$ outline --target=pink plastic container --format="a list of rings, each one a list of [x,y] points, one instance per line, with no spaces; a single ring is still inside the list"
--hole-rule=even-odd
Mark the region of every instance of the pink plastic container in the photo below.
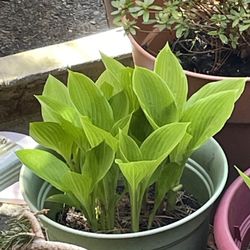
[[[214,235],[217,246],[219,250],[246,250],[250,241],[250,190],[243,181],[241,177],[238,177],[230,186],[225,193],[222,198],[216,213],[214,221]],[[250,168],[245,173],[250,177]]]

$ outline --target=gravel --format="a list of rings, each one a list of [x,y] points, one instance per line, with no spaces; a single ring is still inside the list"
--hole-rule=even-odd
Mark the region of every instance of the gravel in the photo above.
[[[0,57],[31,49],[63,42],[81,37],[108,29],[104,8],[102,0],[0,0]]]

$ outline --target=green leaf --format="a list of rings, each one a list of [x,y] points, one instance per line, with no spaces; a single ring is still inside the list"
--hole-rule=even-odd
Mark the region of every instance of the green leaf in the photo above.
[[[131,162],[125,163],[118,159],[115,162],[118,164],[121,171],[124,176],[128,182],[132,190],[136,190],[141,182],[144,181],[146,184],[160,163],[160,161],[159,160],[147,161],[141,161]]]
[[[130,68],[125,68],[127,69],[123,69],[121,73],[121,85],[129,100],[129,112],[133,112],[133,111],[138,109],[139,108],[139,104],[136,96],[133,90],[133,86],[132,81],[133,73],[134,69]]]
[[[36,96],[36,97],[41,104],[49,110],[53,112],[56,116],[54,116],[55,122],[60,123],[64,121],[65,120],[70,122],[74,124],[74,125],[78,127],[81,126],[80,120],[79,117],[79,113],[72,107],[66,104],[61,103],[49,97],[45,96]]]
[[[65,192],[69,191],[70,187],[63,180],[63,176],[67,175],[69,173],[69,169],[67,165],[52,154],[48,152],[36,149],[23,149],[25,150],[20,150],[16,152],[16,154],[22,163],[29,168],[37,175],[41,178],[48,182],[53,186],[62,191]]]
[[[139,101],[141,107],[150,123],[152,127],[157,128],[158,126],[162,126],[168,123],[176,121],[178,116],[177,108],[175,100],[173,94],[169,88],[162,79],[155,73],[147,69],[137,67],[134,71],[133,84],[133,88]]]
[[[234,166],[240,175],[241,176],[248,187],[250,190],[250,177],[248,176],[235,166]]]
[[[113,80],[110,79],[110,72],[107,71],[109,70],[105,70],[99,77],[95,84],[100,89],[107,100],[109,100],[112,95],[113,97],[114,87],[112,84]]]
[[[228,38],[223,34],[219,34],[219,37],[222,42],[222,43],[227,44],[228,42]]]
[[[119,129],[123,130],[127,135],[128,132],[130,123],[132,116],[132,114],[130,114],[126,116],[116,122],[113,127],[111,131],[112,135],[115,136],[119,133]]]
[[[67,104],[71,106],[72,104],[69,95],[67,87],[61,82],[51,75],[50,74],[44,86],[43,92],[42,95],[46,97],[48,97],[60,103]],[[45,104],[43,106],[41,102],[41,111],[44,122],[45,121],[57,122],[58,120],[58,115],[50,109],[47,108]]]
[[[69,187],[70,190],[69,191],[73,193],[76,198],[80,203],[88,212],[87,216],[91,217],[91,213],[89,211],[89,206],[91,205],[90,200],[90,193],[92,192],[93,188],[91,178],[90,180],[89,176],[73,172],[67,172],[61,179],[64,183],[65,185]]]
[[[81,208],[81,204],[80,203],[73,195],[68,193],[63,193],[65,194],[56,194],[48,197],[47,201],[57,203],[66,204],[66,205],[80,209]]]
[[[114,59],[110,57],[109,57],[103,53],[101,53],[102,60],[107,70],[109,70],[113,77],[116,79],[117,83],[117,85],[120,81],[121,73],[122,69],[125,69],[125,65],[124,67],[121,63]]]
[[[67,87],[60,81],[51,75],[50,74],[44,86],[44,87],[42,95],[53,99],[58,102],[70,105],[72,105],[72,103],[70,99]]]
[[[248,29],[249,29],[250,25],[250,24],[245,24],[247,25],[240,25],[239,27],[239,31],[242,32]]]
[[[82,174],[87,176],[89,177],[91,182],[91,185],[94,189],[94,185],[100,181],[106,174],[111,167],[114,159],[115,152],[104,142],[100,143],[100,144],[86,152],[84,165],[82,170]]]
[[[95,125],[102,128],[107,130],[111,129],[112,125],[114,121],[112,110],[108,102],[103,95],[99,88],[87,77],[81,74],[70,71],[68,79],[68,86],[71,99],[73,103],[79,112],[84,116],[88,116]]]
[[[30,124],[30,134],[32,137],[34,139],[40,144],[44,146],[54,150],[63,156],[66,161],[69,162],[71,158],[71,153],[73,141],[72,139],[64,130],[59,124],[50,122],[34,122]]]
[[[110,98],[109,102],[111,107],[113,111],[114,119],[115,122],[121,119],[127,115],[129,114],[129,101],[127,96],[124,91],[122,91],[118,93]]]
[[[142,110],[139,107],[139,109],[134,112],[133,112],[129,126],[129,134],[137,143],[139,145],[148,137],[153,130],[152,126],[151,126]],[[143,124],[143,126],[140,125]]]
[[[81,119],[83,128],[87,138],[92,148],[93,147],[94,147],[101,143],[103,141],[105,141],[115,152],[117,149],[118,145],[118,141],[114,136],[113,138],[112,134],[92,124],[87,117],[82,117]]]
[[[175,98],[176,104],[179,110],[182,110],[187,98],[188,88],[187,79],[185,74],[178,60],[174,54],[172,52],[168,44],[160,51],[156,58],[154,70],[164,81],[167,85],[173,94]]]
[[[196,149],[204,143],[208,139],[217,133],[224,125],[227,120],[231,115],[234,107],[234,103],[238,92],[235,90],[231,90],[229,91],[225,91],[214,94],[195,102],[195,103],[186,109],[181,120],[183,122],[190,122],[187,132],[193,137],[191,141],[189,146],[192,150]]]
[[[186,108],[192,105],[196,102],[202,99],[217,93],[224,91],[231,90],[235,90],[235,101],[240,97],[244,90],[246,79],[242,78],[237,78],[239,79],[226,79],[219,81],[206,84],[200,89],[190,97],[186,104]]]
[[[143,159],[150,160],[154,160],[159,158],[163,156],[165,157],[169,155],[170,153],[176,146],[181,140],[185,134],[188,126],[190,124],[186,123],[172,123],[161,127],[154,131],[142,144],[140,148],[142,153]]]
[[[138,146],[134,140],[123,132],[124,131],[120,130],[119,137],[119,148],[122,155],[124,159],[124,161],[128,162],[131,161],[137,161],[142,159],[142,155],[140,150]]]
[[[83,152],[84,152],[90,148],[90,145],[83,129],[75,126],[71,123],[65,120],[63,121],[62,121],[61,125],[66,134],[70,135],[75,143],[80,147]]]

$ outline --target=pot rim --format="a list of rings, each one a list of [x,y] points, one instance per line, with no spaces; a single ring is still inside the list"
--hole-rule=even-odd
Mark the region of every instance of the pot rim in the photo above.
[[[79,235],[91,238],[110,239],[116,239],[142,237],[155,234],[164,232],[164,231],[179,227],[179,226],[192,220],[197,217],[210,208],[215,201],[221,193],[226,183],[228,174],[228,166],[226,157],[224,152],[217,141],[213,138],[211,138],[212,143],[214,143],[216,147],[223,159],[223,162],[225,162],[222,167],[223,171],[223,176],[217,188],[213,192],[211,196],[200,208],[190,215],[180,220],[165,226],[154,229],[152,229],[145,231],[132,233],[116,234],[109,234],[99,233],[87,232],[74,229],[64,226],[52,220],[44,215],[39,215],[45,222],[52,225],[58,229],[62,230]],[[23,165],[21,169],[20,176],[20,189],[23,196],[26,201],[29,201],[29,200],[24,191],[24,187],[23,183],[25,178],[24,177],[24,172],[26,167]],[[29,202],[29,205],[33,211],[38,212],[37,208]],[[196,168],[195,170],[201,174]]]
[[[185,74],[188,76],[202,79],[212,81],[217,81],[226,79],[245,78],[246,78],[247,81],[250,81],[250,77],[229,77],[223,76],[211,75],[199,73],[194,72],[190,71],[184,69]],[[129,34],[128,35],[129,39],[133,46],[137,48],[137,50],[141,53],[146,57],[147,57],[153,62],[155,61],[155,57],[148,52],[140,46],[138,42],[135,39],[133,35]]]
[[[229,187],[224,194],[221,200],[215,215],[214,222],[214,229],[215,233],[214,234],[217,244],[223,240],[223,241],[227,242],[227,245],[231,247],[232,250],[237,250],[239,249],[234,240],[230,231],[229,226],[228,220],[229,214],[229,209],[231,205],[234,196],[237,195],[238,190],[241,186],[245,184],[241,176],[239,176]],[[245,171],[245,172],[249,177],[250,175],[250,168]],[[221,230],[221,225],[223,225],[223,230]]]

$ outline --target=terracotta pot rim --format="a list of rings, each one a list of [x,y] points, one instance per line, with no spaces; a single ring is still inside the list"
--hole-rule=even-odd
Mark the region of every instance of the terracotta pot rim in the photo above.
[[[250,82],[250,77],[227,77],[223,76],[209,75],[198,73],[186,70],[184,70],[185,74],[188,76],[189,76],[202,79],[213,81],[217,81],[225,79],[240,78],[246,78],[248,82],[249,80]],[[140,53],[141,53],[146,57],[148,57],[151,61],[155,61],[155,57],[153,56],[148,52],[141,47],[137,42],[133,36],[134,35],[128,34],[128,36],[133,46],[135,46]]]
[[[214,224],[214,232],[215,240],[217,244],[222,241],[222,239],[226,242],[228,247],[229,245],[231,250],[239,250],[239,249],[232,237],[229,227],[229,223],[228,219],[229,217],[229,209],[231,206],[233,198],[237,193],[240,187],[245,184],[243,181],[241,176],[239,176],[229,187],[224,194],[221,200],[218,208],[215,215]],[[249,176],[250,176],[250,167],[249,169],[244,172]],[[222,228],[222,224],[223,226],[223,230],[221,230]],[[227,248],[222,248],[223,250]]]

